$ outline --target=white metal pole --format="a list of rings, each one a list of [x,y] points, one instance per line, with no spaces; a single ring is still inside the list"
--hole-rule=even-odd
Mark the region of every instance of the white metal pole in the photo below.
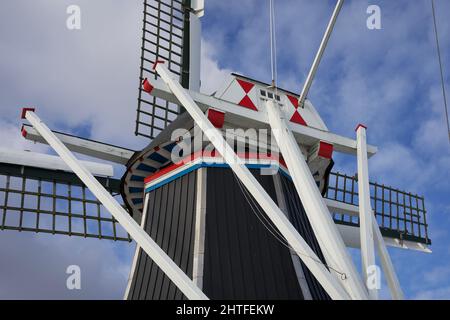
[[[378,299],[378,293],[376,287],[369,286],[368,278],[372,272],[376,272],[375,251],[374,247],[373,226],[372,220],[374,219],[371,207],[370,190],[368,168],[366,133],[366,127],[359,125],[356,130],[357,134],[357,151],[358,185],[359,212],[361,252],[362,264],[362,273],[371,299]]]
[[[159,246],[153,240],[136,222],[113,197],[77,159],[68,149],[39,118],[33,111],[27,111],[25,117],[72,170],[122,226],[136,242],[173,282],[184,294],[188,299],[201,300],[207,300],[208,298]]]
[[[346,274],[347,279],[342,282],[354,299],[367,299],[367,293],[358,274],[341,236],[331,216],[303,155],[292,133],[287,126],[285,121],[282,116],[280,110],[275,106],[274,101],[270,100],[266,103],[271,129],[285,160],[297,191],[315,234],[318,238],[322,250],[328,262]]]
[[[281,233],[286,239],[289,244],[297,253],[304,263],[330,296],[333,299],[348,299],[350,298],[343,288],[337,280],[320,261],[314,252],[300,235],[283,213],[241,160],[223,137],[221,132],[215,128],[191,97],[171,75],[163,63],[156,64],[156,70],[163,80],[214,146],[245,186]]]
[[[372,219],[373,226],[373,230],[375,235],[375,242],[377,246],[379,256],[382,266],[384,272],[387,280],[388,285],[390,289],[391,295],[394,300],[404,300],[404,294],[403,292],[392,262],[377,222],[376,219]]]
[[[318,51],[316,55],[309,73],[305,82],[299,98],[299,106],[303,107],[313,81],[325,50],[336,22],[338,16],[344,2],[344,0],[338,0],[335,8],[326,30],[326,31],[322,40]]]

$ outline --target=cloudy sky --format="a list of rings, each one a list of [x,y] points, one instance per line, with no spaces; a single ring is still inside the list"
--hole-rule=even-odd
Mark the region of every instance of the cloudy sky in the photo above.
[[[325,56],[309,96],[330,129],[338,134],[353,137],[356,123],[366,123],[369,142],[379,147],[379,152],[370,162],[370,173],[374,180],[425,196],[434,254],[390,250],[407,298],[450,299],[450,146],[447,137],[429,0],[395,0],[385,1],[347,0],[343,8]],[[143,147],[149,141],[134,136],[134,126],[138,78],[142,0],[1,0],[0,8],[0,147],[50,152],[46,147],[29,144],[20,137],[19,109],[23,106],[34,106],[50,128],[136,149]],[[109,242],[3,231],[0,235],[0,298],[122,299],[135,245]],[[206,6],[206,15],[203,19],[203,90],[208,93],[218,87],[229,72],[234,71],[264,81],[270,82],[270,66],[268,40],[268,0],[208,0]],[[276,20],[278,49],[279,81],[284,88],[299,92],[336,1],[290,0],[276,0]],[[449,0],[436,0],[439,28],[448,89],[450,73],[450,22],[446,14],[450,9]],[[67,265],[78,264],[82,271],[82,291],[68,291],[65,286]],[[82,11],[82,30],[72,32],[66,28],[66,8],[73,4],[79,5]],[[380,5],[382,15],[382,30],[368,30],[366,26],[366,9],[371,4]],[[351,174],[356,172],[356,164],[353,158],[338,156],[336,168]]]

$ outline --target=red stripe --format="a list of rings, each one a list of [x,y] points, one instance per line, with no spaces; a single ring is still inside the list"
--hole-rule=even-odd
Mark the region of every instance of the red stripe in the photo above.
[[[147,184],[170,172],[175,170],[201,157],[219,157],[218,153],[215,149],[208,151],[198,151],[184,158],[179,162],[168,166],[161,169],[157,172],[151,175],[144,179],[144,183]],[[252,159],[265,160],[275,160],[279,162],[283,166],[287,168],[286,164],[283,158],[278,154],[263,154],[244,152],[246,153],[238,153],[238,156],[242,159],[248,160]]]

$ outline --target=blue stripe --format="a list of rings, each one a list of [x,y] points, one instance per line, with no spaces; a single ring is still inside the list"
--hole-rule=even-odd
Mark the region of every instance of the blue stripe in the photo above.
[[[150,192],[158,188],[175,180],[185,175],[202,167],[204,165],[200,164],[196,164],[168,178],[146,189],[145,190],[146,193]]]

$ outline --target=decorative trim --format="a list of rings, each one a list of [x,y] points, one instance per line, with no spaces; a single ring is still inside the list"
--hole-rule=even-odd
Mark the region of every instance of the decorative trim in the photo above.
[[[221,156],[216,152],[204,151],[200,151],[187,157],[178,163],[166,167],[156,173],[151,175],[145,179],[145,192],[150,192],[193,171],[202,168],[219,167],[224,168],[228,168],[229,166]],[[246,166],[250,169],[268,169],[275,168],[279,171],[288,176],[290,176],[283,159],[279,159],[273,156],[261,154],[246,153],[238,155],[246,162]]]

